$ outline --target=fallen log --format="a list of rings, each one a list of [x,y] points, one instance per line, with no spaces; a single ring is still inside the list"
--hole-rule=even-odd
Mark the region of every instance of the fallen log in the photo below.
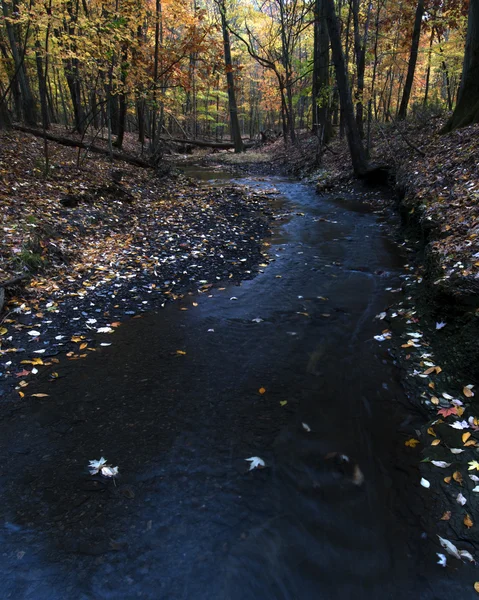
[[[89,143],[61,136],[59,136],[33,128],[19,125],[13,125],[14,129],[37,136],[37,137],[58,143],[65,146],[81,148],[93,153],[95,153],[110,157],[115,160],[126,162],[130,164],[144,168],[153,168],[154,166],[149,162],[125,153],[115,151],[111,154],[109,150],[97,146],[91,145]]]
[[[171,138],[161,137],[161,141],[179,143],[187,145],[191,145],[199,147],[209,147],[215,149],[222,149],[226,150],[230,149],[234,149],[234,144],[231,142],[217,142],[205,140],[201,140],[178,138]],[[244,145],[245,148],[249,148],[254,145],[250,142],[245,142]]]

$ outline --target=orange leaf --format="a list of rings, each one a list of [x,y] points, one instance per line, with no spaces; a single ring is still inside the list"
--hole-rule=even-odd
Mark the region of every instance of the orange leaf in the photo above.
[[[463,484],[463,479],[462,475],[459,471],[455,471],[452,476],[455,481],[461,485]]]
[[[467,442],[467,440],[471,437],[471,433],[469,432],[467,432],[462,435],[462,441],[463,443]]]
[[[473,522],[469,514],[466,514],[463,521],[464,525],[468,528],[470,528],[473,526]]]
[[[446,521],[450,520],[451,516],[451,511],[445,511],[443,515],[440,520]]]
[[[260,387],[259,390],[258,390],[261,395],[265,394],[266,390],[264,387]]]

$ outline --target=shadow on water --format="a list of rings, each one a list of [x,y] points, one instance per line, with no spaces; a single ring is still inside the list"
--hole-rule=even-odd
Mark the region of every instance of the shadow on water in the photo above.
[[[462,588],[434,565],[436,546],[420,537],[418,471],[401,464],[404,439],[400,424],[408,419],[397,370],[373,336],[381,329],[374,317],[392,301],[388,287],[398,287],[402,259],[380,229],[377,216],[348,200],[316,196],[309,187],[280,178],[239,181],[253,186],[278,187],[281,218],[276,221],[270,248],[271,263],[261,274],[241,285],[194,296],[126,324],[115,333],[115,344],[78,363],[64,362],[58,367],[64,377],[55,385],[55,404],[45,399],[2,422],[2,445],[10,451],[0,481],[4,522],[0,568],[3,584],[2,598],[63,599],[132,599],[331,600],[404,598],[437,599],[467,598]],[[86,476],[84,466],[101,454],[121,467],[117,485]],[[263,457],[268,468],[249,472],[245,457]]]

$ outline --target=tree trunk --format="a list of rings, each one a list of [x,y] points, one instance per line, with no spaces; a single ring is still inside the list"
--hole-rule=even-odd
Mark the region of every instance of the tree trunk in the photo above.
[[[415,18],[408,69],[407,75],[402,98],[398,114],[398,119],[404,119],[406,116],[414,78],[419,46],[421,29],[425,6],[424,5],[424,0],[418,0]]]
[[[312,87],[312,129],[314,134],[322,137],[323,143],[327,143],[331,136],[331,126],[329,118],[329,39],[325,15],[324,4],[324,0],[315,0],[314,9],[314,47],[313,64]]]
[[[18,83],[20,91],[20,101],[23,118],[28,125],[35,125],[37,119],[35,102],[31,90],[30,85],[24,63],[26,47],[26,41],[21,54],[19,49],[20,41],[19,26],[14,26],[10,20],[12,14],[17,14],[19,10],[16,2],[13,2],[11,12],[8,9],[6,0],[2,4],[6,30],[14,62],[15,72],[14,77]],[[28,38],[28,26],[25,37]]]
[[[225,2],[221,0],[218,5],[221,17],[222,32],[223,36],[224,55],[226,74],[228,98],[230,120],[231,136],[234,146],[235,153],[240,153],[244,151],[244,147],[242,139],[238,116],[235,86],[231,53],[230,39],[227,20]]]
[[[468,26],[461,84],[457,104],[453,114],[443,131],[446,132],[475,123],[479,123],[479,2],[476,0],[471,0],[469,7]]]
[[[331,40],[332,56],[335,69],[342,111],[344,118],[348,143],[354,171],[357,176],[361,176],[366,174],[368,170],[368,163],[366,155],[355,119],[354,110],[345,62],[334,4],[334,0],[324,0],[325,9],[330,40]]]

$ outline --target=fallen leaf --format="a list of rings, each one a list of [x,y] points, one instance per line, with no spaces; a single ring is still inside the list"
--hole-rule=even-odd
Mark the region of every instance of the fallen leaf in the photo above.
[[[468,470],[479,470],[479,462],[478,462],[474,460],[472,461],[471,461],[467,464],[469,465]]]
[[[302,425],[303,429],[307,432],[311,432],[311,429],[308,424],[307,424],[303,422]]]
[[[445,511],[440,520],[446,521],[450,520],[451,516],[451,511]]]
[[[181,350],[177,350],[176,353],[178,355],[186,355],[186,352]]]
[[[452,465],[451,464],[444,461],[440,461],[432,460],[431,463],[435,466],[442,468],[446,468]]]
[[[414,438],[408,439],[410,440],[405,441],[405,446],[414,448],[416,446],[421,443],[420,442],[420,441]]]
[[[450,448],[450,452],[456,455],[459,454],[463,453],[465,451],[464,449],[456,448]]]
[[[35,330],[30,330],[32,331],[28,331],[28,335],[32,336],[33,337],[37,337],[41,335],[41,333],[39,331]]]
[[[466,397],[470,398],[474,396],[474,393],[471,388],[473,387],[471,386],[465,386],[463,389],[463,393]]]
[[[421,478],[420,485],[426,488],[430,488],[430,482],[424,478]]]
[[[264,460],[259,457],[253,457],[245,459],[245,461],[249,461],[251,463],[250,466],[249,471],[250,471],[256,468],[263,468],[266,466]]]
[[[446,325],[446,323],[444,322],[437,322],[436,325],[436,330],[439,330],[445,327]]]
[[[280,404],[283,408],[286,404],[287,406],[288,401],[280,401]]]
[[[436,437],[436,433],[434,431],[432,427],[430,427],[427,429],[427,433],[432,436]]]
[[[478,594],[479,592],[479,581],[477,582],[475,582],[474,587],[475,590]]]
[[[8,333],[8,329],[4,327],[1,327],[0,330],[0,335],[6,335],[4,334]]]
[[[467,503],[467,500],[461,492],[457,495],[456,499],[457,503],[463,506]]]
[[[463,484],[463,477],[460,471],[455,471],[452,476],[454,480],[455,481],[461,485]]]
[[[442,536],[438,536],[441,546],[450,554],[460,560],[461,556],[457,548],[453,543],[446,539],[441,537]]]
[[[41,393],[34,393],[36,394],[32,394],[32,397],[42,398],[43,397],[49,397],[49,394]]]
[[[436,446],[440,444],[441,442],[441,440],[436,438],[432,441],[431,446]]]
[[[447,560],[445,555],[441,553],[436,553],[439,559],[437,563],[438,564],[443,567],[446,567],[447,565]]]
[[[87,342],[85,342],[81,344],[80,343],[79,350],[82,350],[88,347],[88,343]]]
[[[264,387],[260,387],[258,391],[261,395],[265,394],[266,390]]]
[[[473,522],[469,514],[466,514],[463,521],[464,525],[468,528],[472,528],[473,526]]]
[[[430,400],[431,400],[431,401],[434,405],[438,405],[439,404],[439,400],[436,396],[432,396]]]
[[[451,415],[457,415],[458,411],[456,405],[452,407],[446,408],[442,408],[437,411],[437,414],[447,417]]]
[[[466,443],[469,438],[471,437],[471,433],[469,432],[465,432],[467,433],[462,434],[462,442],[465,443]]]

